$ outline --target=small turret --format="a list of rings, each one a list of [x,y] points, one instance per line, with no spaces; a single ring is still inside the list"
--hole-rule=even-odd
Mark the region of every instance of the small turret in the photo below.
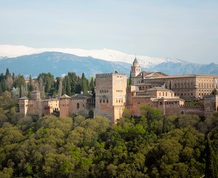
[[[138,62],[137,58],[135,58],[133,62],[133,66],[136,67],[140,67],[139,63]]]
[[[130,78],[131,76],[131,84],[134,84],[134,78],[140,74],[141,70],[141,68],[138,61],[136,57],[135,58],[133,62],[133,65],[131,67]]]

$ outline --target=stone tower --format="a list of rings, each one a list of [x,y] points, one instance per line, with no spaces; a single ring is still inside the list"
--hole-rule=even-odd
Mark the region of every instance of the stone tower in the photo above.
[[[111,74],[96,74],[96,96],[95,105],[96,103],[95,112],[95,116],[99,116],[98,115],[106,117],[110,119],[111,123],[112,124],[116,124],[118,119],[122,117],[122,114],[125,107],[126,100],[126,96],[127,78],[125,74],[113,73],[109,73]]]
[[[138,62],[137,58],[136,57],[133,62],[133,65],[131,67],[130,78],[131,76],[131,86],[133,84],[134,85],[135,84],[135,80],[134,80],[137,75],[138,77],[138,73],[139,75],[141,71],[141,68]]]

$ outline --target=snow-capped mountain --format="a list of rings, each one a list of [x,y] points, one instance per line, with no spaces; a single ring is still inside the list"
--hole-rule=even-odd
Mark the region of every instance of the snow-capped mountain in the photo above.
[[[27,77],[31,75],[31,76],[35,78],[41,73],[47,73],[49,72],[56,77],[60,77],[67,74],[69,72],[74,72],[78,75],[80,75],[84,72],[87,77],[91,76],[95,77],[96,73],[111,73],[117,71],[124,74],[128,75],[130,68],[131,64],[120,62],[114,62],[97,59],[90,57],[82,57],[71,54],[62,53],[58,52],[45,52],[37,54],[27,55],[11,58],[7,58],[0,60],[0,73],[5,72],[8,67],[11,73],[21,74]]]
[[[69,72],[75,72],[79,74],[84,73],[88,76],[95,76],[96,73],[110,73],[116,71],[124,73],[128,76],[131,68],[132,62],[134,61],[135,55],[132,55],[109,49],[97,50],[70,49],[54,48],[32,48],[24,46],[0,45],[0,73],[5,72],[7,68],[12,72],[19,74],[36,76],[43,72],[49,72],[56,76],[60,76]],[[159,58],[143,56],[137,56],[138,61],[142,69],[148,72],[157,71],[165,73],[169,75],[194,74],[218,74],[218,64],[210,63],[212,64],[196,64],[181,60],[168,58]]]
[[[44,52],[59,52],[76,55],[82,57],[91,57],[108,61],[117,61],[132,64],[133,61],[135,57],[135,55],[128,54],[114,50],[109,49],[95,50],[74,49],[68,48],[32,48],[24,46],[8,45],[0,45],[0,56],[5,57],[3,56],[10,57],[17,57],[25,55],[38,54]],[[161,63],[166,62],[180,63],[181,61],[177,59],[163,58],[153,57],[143,56],[139,56],[137,55],[138,62],[140,63],[141,67],[146,68],[152,68]]]

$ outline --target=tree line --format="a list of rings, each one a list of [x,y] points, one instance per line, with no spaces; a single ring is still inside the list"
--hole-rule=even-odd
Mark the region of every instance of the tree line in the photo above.
[[[2,73],[0,75],[0,94],[1,94],[6,91],[10,91],[12,93],[12,97],[15,98],[19,98],[25,96],[30,96],[30,92],[34,90],[36,90],[40,91],[42,99],[45,98],[55,97],[59,97],[63,94],[66,94],[70,96],[76,94],[83,92],[84,93],[92,92],[94,91],[95,81],[94,77],[92,77],[88,79],[86,78],[84,73],[80,76],[73,72],[68,72],[68,74],[63,77],[58,77],[54,78],[54,76],[50,73],[43,73],[39,74],[39,76],[33,79],[31,75],[30,75],[27,80],[23,75],[17,74],[19,75],[11,74],[8,68],[5,73],[6,74]]]
[[[161,111],[156,108],[144,105],[141,109],[143,114],[142,117],[132,117],[127,109],[123,112],[123,117],[119,120],[117,125],[110,125],[108,119],[100,116],[86,119],[82,116],[70,117],[57,117],[52,115],[36,118],[31,116],[21,117],[17,111],[17,101],[11,98],[11,92],[5,91],[0,96],[0,177],[6,178],[15,177],[43,177],[47,178],[54,177],[118,177],[122,178],[131,177],[195,177],[208,177],[217,178],[218,174],[218,112],[207,118],[200,118],[196,115],[175,115],[166,117],[162,115]]]

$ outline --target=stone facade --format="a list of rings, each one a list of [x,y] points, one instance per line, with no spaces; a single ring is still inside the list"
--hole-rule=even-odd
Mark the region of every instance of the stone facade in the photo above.
[[[176,76],[167,76],[166,74],[159,72],[153,72],[147,73],[149,72],[142,71],[136,76],[131,76],[132,85],[133,84],[138,86],[142,89],[146,89],[158,86],[163,86],[167,89],[169,89],[175,92],[175,95],[180,97],[186,100],[192,101],[193,100],[203,99],[206,96],[210,95],[213,90],[216,89],[218,90],[218,75],[200,74],[192,74]],[[134,64],[133,63],[132,68],[134,68]],[[139,68],[139,65],[137,65],[137,68]]]
[[[122,114],[125,107],[126,99],[127,78],[126,75],[117,73],[110,73],[108,74],[97,74],[96,77],[96,87],[95,108],[95,116],[100,115],[109,118],[112,124],[116,124],[117,120],[118,119],[122,117]]]
[[[70,107],[70,110],[71,114],[78,115],[83,115],[88,117],[90,111],[95,112],[93,111],[95,107],[95,100],[91,94],[77,94],[71,97]]]
[[[91,94],[77,94],[71,97],[65,94],[66,95],[61,96],[60,99],[60,116],[70,116],[82,114],[83,115],[89,115],[90,111],[93,111],[95,107],[95,100]]]
[[[64,95],[60,97],[59,101],[60,111],[60,116],[69,116],[70,114],[70,106],[69,108],[70,104],[70,101],[71,97],[65,94]]]
[[[137,116],[141,116],[141,110],[140,108],[145,105],[148,105],[156,107],[161,110],[164,115],[166,115],[177,114],[181,105],[184,105],[184,100],[174,95],[174,92],[170,90],[166,89],[162,87],[154,87],[149,89],[143,90],[139,89],[138,85],[134,87],[130,86],[128,90],[129,94],[127,96],[127,105],[126,103],[127,108],[131,111],[132,115]]]
[[[60,110],[59,105],[59,100],[55,98],[43,100],[41,100],[40,95],[41,94],[37,91],[33,91],[32,93],[31,91],[31,96],[30,98],[24,97],[20,98],[19,101],[19,108],[20,114],[24,116],[29,115],[48,115],[52,114],[52,113]]]
[[[136,57],[131,68],[130,77],[131,85],[127,87],[127,79],[126,75],[117,73],[100,74],[96,74],[96,79],[95,98],[90,94],[77,94],[70,97],[65,94],[58,99],[53,99],[41,100],[39,91],[33,91],[31,94],[31,98],[23,97],[19,99],[19,105],[20,113],[25,116],[28,115],[49,115],[56,111],[60,111],[60,116],[71,116],[83,114],[89,117],[90,113],[94,111],[94,117],[99,115],[104,116],[110,119],[111,124],[116,124],[118,119],[122,117],[124,108],[129,109],[134,116],[140,116],[141,112],[140,108],[145,105],[148,105],[156,107],[160,109],[164,115],[183,114],[196,114],[200,116],[209,116],[214,111],[218,111],[218,96],[214,96],[210,95],[213,90],[218,88],[218,75],[204,75],[196,74],[176,76],[167,76],[166,74],[159,72],[148,72],[142,71]],[[201,104],[195,105],[189,105],[185,104],[185,101],[197,101]]]

